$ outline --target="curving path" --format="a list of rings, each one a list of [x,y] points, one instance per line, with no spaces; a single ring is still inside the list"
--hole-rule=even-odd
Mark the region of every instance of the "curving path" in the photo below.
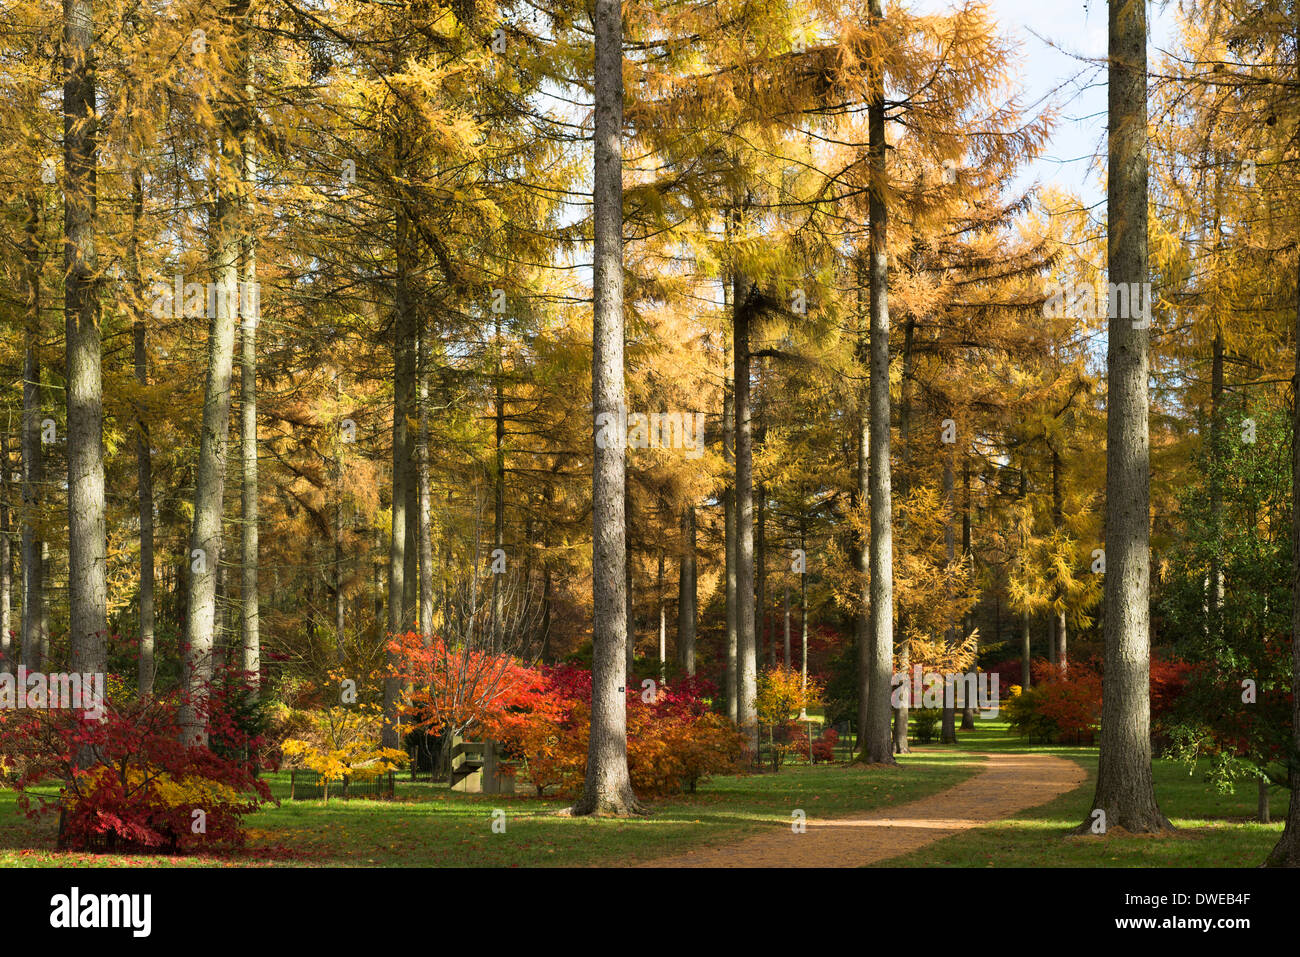
[[[767,831],[731,845],[699,849],[641,864],[645,867],[858,867],[909,853],[956,832],[993,822],[1045,803],[1079,786],[1087,776],[1083,768],[1071,761],[1047,754],[1019,753],[971,754],[986,759],[985,769],[955,787],[918,800],[848,818],[808,820],[806,833],[795,834],[789,826]]]

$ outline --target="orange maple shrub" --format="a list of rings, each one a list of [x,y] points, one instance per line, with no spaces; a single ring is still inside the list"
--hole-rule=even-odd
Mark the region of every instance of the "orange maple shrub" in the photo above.
[[[708,689],[704,683],[684,680],[672,686],[643,691],[629,688],[627,702],[629,772],[633,788],[640,795],[662,795],[695,790],[698,783],[709,775],[741,768],[745,754],[745,739],[726,717],[710,711],[705,697]],[[528,681],[516,687],[514,697],[483,719],[483,731],[521,761],[539,795],[550,789],[564,795],[577,795],[583,783],[590,726],[591,675],[586,670],[563,666],[532,671]]]

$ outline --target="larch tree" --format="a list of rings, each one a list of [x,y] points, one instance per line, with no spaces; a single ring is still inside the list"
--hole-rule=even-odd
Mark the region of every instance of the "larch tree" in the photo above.
[[[622,128],[623,124],[623,76],[622,5],[620,0],[596,0],[594,7],[594,167],[592,180],[593,226],[593,340],[592,379],[593,449],[592,493],[593,513],[593,648],[591,725],[583,793],[571,810],[574,815],[625,815],[643,810],[632,791],[627,762],[625,646],[628,639],[625,606],[626,541],[624,531],[625,434],[619,434],[626,410],[624,377]],[[612,442],[601,440],[608,433],[599,427],[611,417],[619,426]]]
[[[1159,833],[1173,828],[1156,803],[1151,767],[1149,594],[1150,562],[1148,379],[1149,320],[1134,318],[1110,302],[1107,354],[1107,460],[1104,605],[1105,661],[1099,761],[1096,793],[1079,833],[1100,833],[1117,826],[1133,833]],[[1108,5],[1108,113],[1107,278],[1112,287],[1124,284],[1135,290],[1148,283],[1147,56],[1147,10],[1142,0],[1112,0]]]

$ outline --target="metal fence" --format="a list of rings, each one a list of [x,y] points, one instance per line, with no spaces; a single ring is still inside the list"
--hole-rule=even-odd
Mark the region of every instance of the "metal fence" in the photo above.
[[[313,800],[339,798],[346,800],[353,798],[372,799],[393,798],[395,790],[395,774],[391,771],[377,776],[354,780],[346,776],[339,781],[327,782],[317,772],[293,768],[290,772],[290,783],[289,800]]]

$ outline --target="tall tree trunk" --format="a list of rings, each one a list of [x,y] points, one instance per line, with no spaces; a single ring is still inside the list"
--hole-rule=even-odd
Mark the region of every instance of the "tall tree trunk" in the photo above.
[[[738,674],[737,678],[738,722],[751,750],[756,754],[759,742],[756,704],[757,688],[757,654],[755,624],[754,508],[752,476],[752,421],[750,399],[750,317],[748,280],[737,272],[733,297],[734,334],[733,343],[733,368],[736,445],[735,482],[737,501],[737,644]]]
[[[868,763],[896,763],[892,751],[890,724],[893,665],[892,523],[890,444],[889,343],[886,178],[884,76],[878,69],[871,78],[871,99],[868,114],[871,184],[869,197],[870,387],[870,552],[869,556],[871,643],[872,648],[867,721],[859,760]],[[870,0],[871,22],[878,23],[883,19],[882,0]]]
[[[784,658],[784,667],[788,670],[792,667],[791,644],[791,621],[790,598],[790,586],[787,580],[784,589],[783,609],[784,617],[784,640],[783,644]]]
[[[434,606],[433,551],[431,520],[431,488],[429,450],[429,335],[422,330],[420,337],[418,358],[418,425],[417,448],[418,514],[417,521],[419,556],[420,597],[418,618],[422,632],[428,641],[432,639]]]
[[[870,378],[871,363],[870,340],[870,313],[866,293],[868,282],[865,256],[859,256],[855,263],[859,328],[856,346],[862,385],[859,389],[856,404],[857,459],[856,482],[851,493],[852,507],[869,509],[870,493],[870,437],[871,415]],[[874,666],[871,636],[870,525],[869,517],[853,545],[852,560],[860,578],[861,592],[855,615],[855,643],[857,658],[858,695],[856,748],[860,753],[865,746],[866,730],[869,724],[870,686]]]
[[[335,449],[332,476],[334,504],[333,515],[333,559],[332,563],[335,649],[334,661],[337,665],[345,640],[344,559],[343,534],[344,530],[343,451],[343,426],[341,417],[335,428]],[[342,386],[341,373],[336,373],[336,406],[341,411]]]
[[[1110,319],[1108,341],[1107,473],[1104,608],[1105,656],[1100,748],[1096,795],[1078,832],[1090,833],[1095,809],[1104,811],[1106,828],[1122,827],[1133,833],[1161,832],[1172,827],[1157,805],[1152,779],[1149,692],[1149,517],[1148,330],[1129,318]],[[1149,279],[1147,264],[1146,57],[1146,0],[1113,0],[1109,3],[1108,278],[1111,283],[1146,283]]]
[[[911,431],[912,420],[911,387],[913,376],[915,321],[910,315],[905,319],[902,354],[902,373],[900,384],[899,427],[901,454],[901,469],[896,479],[901,498],[906,498],[911,477],[913,445]],[[895,753],[909,753],[908,738],[908,724],[912,690],[911,686],[910,639],[908,635],[908,612],[900,607],[897,617],[897,635],[896,657],[898,664],[897,671],[904,679],[899,689],[899,704],[895,709],[893,723]],[[902,525],[906,529],[906,519]]]
[[[15,667],[12,633],[11,606],[13,571],[10,518],[11,510],[11,469],[9,449],[9,427],[13,423],[9,420],[3,433],[0,433],[0,672],[14,673]]]
[[[621,426],[626,414],[624,374],[622,152],[623,100],[621,3],[617,0],[594,0],[595,58],[593,214],[594,240],[593,269],[593,407],[598,429],[603,414],[618,423],[613,442],[593,442],[593,662],[591,728],[583,793],[572,809],[573,814],[626,814],[642,810],[632,791],[627,762],[626,713],[626,644],[624,484],[625,480],[626,435]]]
[[[947,573],[949,584],[946,590],[947,601],[952,602],[951,575],[954,570],[954,563],[956,550],[954,484],[954,477],[950,451],[945,451],[943,467],[943,489],[945,497],[946,517],[944,530],[945,552],[948,568]],[[945,694],[941,731],[941,743],[950,744],[957,744],[956,725],[956,707],[955,700],[950,708]],[[951,616],[950,610],[948,626],[945,635],[945,644],[950,649],[957,645],[956,626]]]
[[[1288,763],[1288,783],[1291,796],[1282,834],[1266,860],[1266,866],[1300,867],[1300,761],[1294,757],[1300,754],[1300,508],[1292,508],[1291,568],[1292,622],[1292,734],[1290,751],[1292,758]],[[1300,261],[1296,268],[1296,291],[1294,333],[1295,337],[1295,361],[1292,382],[1292,417],[1293,437],[1300,436]],[[1292,465],[1293,499],[1296,490],[1300,490],[1300,441],[1292,440]],[[1300,51],[1300,6],[1295,11],[1294,35]],[[1300,55],[1293,67],[1300,73]]]
[[[73,672],[103,673],[107,665],[107,569],[102,418],[101,342],[95,235],[97,211],[98,118],[96,110],[93,0],[64,0],[63,62],[65,79],[63,96],[65,193],[64,235],[68,490],[69,637]]]
[[[697,548],[695,507],[687,504],[682,511],[682,526],[683,550],[679,568],[679,587],[677,641],[677,662],[682,671],[690,677],[694,677],[696,669],[697,566],[696,553]]]
[[[1210,507],[1209,511],[1215,547],[1210,549],[1210,564],[1207,624],[1210,635],[1217,638],[1224,595],[1224,579],[1220,554],[1222,538],[1222,494],[1219,467],[1222,456],[1222,429],[1224,382],[1224,343],[1221,329],[1216,331],[1213,344],[1211,386],[1211,410],[1209,428],[1211,468],[1208,479]]]
[[[1031,687],[1031,617],[1028,611],[1022,614],[1021,626],[1022,686],[1025,690]]]
[[[723,495],[725,561],[725,694],[729,718],[734,723],[739,724],[738,699],[738,620],[737,597],[737,535],[735,487],[733,478],[727,482]],[[728,471],[734,478],[734,384],[732,378],[731,351],[729,347],[724,350],[725,378],[723,404],[723,446],[724,460],[729,467]],[[724,297],[730,301],[732,285],[724,282]]]
[[[1025,610],[1022,615],[1022,688],[1029,689],[1032,677],[1032,650],[1031,617],[1029,610]],[[1028,492],[1028,454],[1022,456],[1020,465],[1018,498],[1023,502]],[[1016,561],[1023,564],[1027,556],[1027,534],[1022,533],[1019,552]]]
[[[40,350],[40,255],[39,228],[40,204],[35,194],[28,194],[23,247],[24,275],[26,290],[24,330],[23,406],[21,422],[22,493],[21,561],[22,571],[22,619],[21,662],[30,671],[43,671],[42,649],[45,633],[45,547],[39,533],[39,514],[43,500],[44,466],[41,439],[42,396]]]
[[[406,581],[410,562],[407,555],[409,536],[407,524],[415,518],[408,513],[411,443],[408,425],[414,399],[416,364],[416,330],[410,282],[414,267],[413,235],[404,201],[399,200],[395,221],[396,278],[394,332],[394,406],[392,432],[392,531],[389,547],[387,614],[387,630],[389,637],[404,634],[414,629],[413,610],[407,603],[410,587]],[[401,680],[390,673],[384,680],[384,719],[382,742],[384,747],[401,748],[400,718]],[[396,663],[396,655],[388,649],[386,657],[390,670]]]
[[[766,553],[766,490],[764,485],[759,484],[756,489],[756,500],[755,504],[756,516],[755,564],[756,568],[756,620],[757,660],[761,666],[765,658],[768,668],[774,663],[773,645],[768,631]]]
[[[665,564],[665,555],[662,545],[659,550],[658,560],[656,598],[658,616],[658,645],[659,679],[661,685],[666,679],[666,606],[664,590]]]
[[[1068,641],[1064,591],[1058,584],[1055,595],[1056,607],[1053,611],[1054,629],[1054,647],[1055,659],[1063,674],[1068,670]],[[1053,507],[1053,518],[1054,530],[1058,532],[1064,527],[1062,472],[1062,460],[1058,451],[1053,447],[1052,454]]]
[[[241,422],[241,509],[240,598],[241,652],[240,668],[248,687],[248,700],[257,701],[260,696],[259,522],[257,397],[257,328],[260,317],[260,295],[257,276],[254,194],[257,171],[256,132],[253,126],[253,65],[251,54],[244,57],[245,107],[248,119],[243,125],[243,189],[241,202],[244,225],[241,247],[243,288],[241,294],[243,310],[240,372]]]
[[[628,681],[633,679],[635,671],[636,622],[635,613],[633,567],[634,554],[632,536],[634,525],[634,517],[630,480],[630,469],[625,466],[624,494],[624,536],[625,550],[624,581],[625,651],[625,674]]]
[[[800,574],[800,617],[801,639],[801,692],[806,694],[808,674],[808,649],[806,575],[806,517],[801,513],[800,524],[800,547],[804,554],[805,558],[803,570]]]
[[[970,456],[963,452],[963,486],[962,551],[963,559],[974,574],[974,558],[971,545],[971,516],[970,511],[971,493]],[[968,700],[962,712],[961,730],[975,730],[975,709],[973,704]],[[971,635],[973,625],[973,609],[963,617],[963,637]],[[977,656],[979,644],[977,638],[976,647]],[[1000,639],[995,634],[995,643]]]
[[[154,515],[151,445],[148,424],[142,414],[137,414],[136,450],[138,483],[138,508],[140,533],[139,640],[137,675],[138,694],[143,698],[153,695],[156,670],[154,656],[155,626],[154,593]],[[148,385],[148,369],[146,339],[146,321],[144,311],[144,286],[140,267],[138,243],[143,215],[143,187],[141,170],[137,168],[132,171],[132,220],[128,251],[128,266],[131,297],[134,372],[137,383],[143,388]]]
[[[180,714],[181,738],[186,744],[207,746],[208,731],[203,704],[211,683],[216,622],[216,571],[223,545],[223,506],[229,432],[240,253],[242,248],[240,184],[244,176],[243,137],[249,119],[242,105],[231,105],[224,109],[216,203],[213,215],[216,301],[209,325],[207,366],[199,454],[195,478],[194,511],[188,560],[190,571],[182,668],[184,693]],[[248,0],[233,0],[227,5],[226,20],[240,32],[240,44],[247,43]]]
[[[499,318],[495,325],[496,358],[495,395],[494,527],[494,548],[504,549],[505,479],[505,429],[501,331]],[[502,604],[503,594],[500,582],[501,575],[492,575],[492,644],[494,652],[500,652],[502,648]]]

